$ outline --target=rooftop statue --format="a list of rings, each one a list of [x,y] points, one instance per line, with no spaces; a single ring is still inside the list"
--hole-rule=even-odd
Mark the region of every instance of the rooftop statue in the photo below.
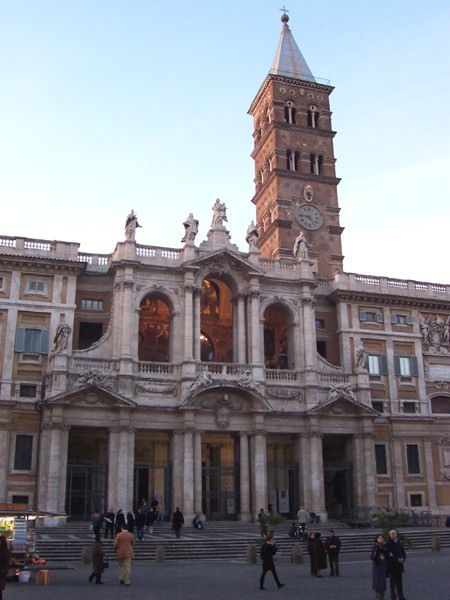
[[[226,213],[226,208],[225,204],[220,202],[220,199],[216,199],[216,200],[212,208],[213,212],[213,216],[211,225],[211,229],[219,226],[223,226],[224,221],[228,221]]]
[[[127,241],[135,241],[135,234],[137,227],[141,227],[138,222],[137,218],[137,214],[132,209],[127,217],[125,227],[125,237]]]
[[[183,224],[185,229],[185,233],[180,242],[193,242],[198,232],[199,221],[193,218],[193,213],[189,213],[189,215]]]
[[[253,220],[252,220],[250,224],[247,229],[246,240],[248,244],[252,249],[253,246],[253,248],[257,246],[259,235],[257,228]]]

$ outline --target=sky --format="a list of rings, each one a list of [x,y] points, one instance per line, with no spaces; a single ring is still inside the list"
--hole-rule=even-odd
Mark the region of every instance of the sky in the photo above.
[[[272,0],[256,0],[216,2],[173,0],[166,4],[150,0],[0,0],[0,235],[78,242],[82,252],[110,254],[123,238],[126,215],[134,208],[142,226],[136,237],[139,244],[180,248],[184,221],[191,211],[200,222],[197,244],[206,238],[216,197],[226,204],[231,241],[246,252],[245,232],[254,215],[254,167],[251,155],[253,124],[247,111],[270,69],[279,40],[283,4]],[[450,284],[448,241],[450,232],[450,3],[446,0],[389,0],[323,0],[315,5],[304,0],[287,3],[291,31],[315,77],[328,79],[335,89],[331,97],[337,176],[343,179],[338,187],[345,271],[359,273]]]

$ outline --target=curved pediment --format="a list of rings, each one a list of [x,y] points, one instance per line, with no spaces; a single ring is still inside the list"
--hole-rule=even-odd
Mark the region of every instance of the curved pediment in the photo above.
[[[63,406],[79,406],[85,408],[89,406],[98,408],[100,406],[112,408],[136,408],[137,404],[121,395],[114,392],[107,388],[97,384],[87,384],[45,399],[37,403],[42,407],[47,407],[60,405]]]

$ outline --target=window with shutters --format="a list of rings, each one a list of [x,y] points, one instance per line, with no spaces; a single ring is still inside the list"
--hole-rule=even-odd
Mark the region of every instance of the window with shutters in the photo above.
[[[101,299],[93,299],[83,298],[81,301],[81,307],[82,309],[91,310],[103,310],[103,300]]]
[[[393,324],[405,326],[409,326],[413,325],[413,320],[412,315],[408,314],[401,314],[395,313],[397,314],[391,314],[391,323]]]
[[[403,379],[410,379],[418,376],[418,367],[417,358],[414,356],[407,356],[395,355],[394,357],[395,375],[400,377]]]
[[[359,319],[361,322],[376,323],[383,323],[384,321],[383,313],[379,311],[378,312],[374,311],[368,311],[363,310],[359,311]]]
[[[368,356],[368,368],[370,376],[376,376],[387,375],[388,373],[387,363],[387,359],[386,355],[370,354]]]
[[[25,327],[18,327],[16,330],[15,346],[14,351],[26,354],[48,354],[49,348],[49,331],[44,329]]]

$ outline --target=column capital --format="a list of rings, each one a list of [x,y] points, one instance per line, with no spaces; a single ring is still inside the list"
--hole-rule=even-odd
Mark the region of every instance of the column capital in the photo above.
[[[48,421],[42,423],[41,430],[46,431],[44,430],[48,430],[69,431],[71,428],[71,426],[63,422],[58,422]]]
[[[109,432],[112,433],[128,433],[132,434],[136,433],[137,429],[131,426],[127,425],[118,425],[109,428]]]

